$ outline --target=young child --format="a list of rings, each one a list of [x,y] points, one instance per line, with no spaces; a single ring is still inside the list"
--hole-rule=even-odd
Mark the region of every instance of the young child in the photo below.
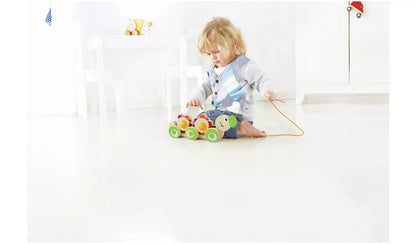
[[[267,101],[274,100],[276,97],[271,80],[258,67],[255,63],[245,56],[246,50],[246,46],[242,38],[240,30],[231,23],[227,18],[215,17],[207,24],[197,39],[197,47],[200,53],[206,56],[212,63],[207,71],[207,76],[204,82],[193,90],[190,95],[186,106],[197,106],[203,109],[201,102],[205,102],[208,96],[212,95],[212,103],[216,109],[203,112],[213,121],[222,113],[229,115],[234,115],[237,119],[248,131],[250,135],[257,137],[267,135],[265,131],[261,131],[253,126],[253,116],[254,102],[253,95],[254,89],[261,93]],[[248,136],[246,131],[238,125],[225,132],[224,138],[236,138],[244,136]]]

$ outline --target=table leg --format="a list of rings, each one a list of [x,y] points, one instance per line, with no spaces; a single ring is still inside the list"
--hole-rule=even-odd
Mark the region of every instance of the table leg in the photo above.
[[[106,90],[104,76],[104,58],[103,51],[104,53],[103,46],[103,40],[99,39],[98,41],[97,39],[97,69],[98,87],[99,105],[99,109],[100,115],[101,117],[105,116],[107,112],[106,99]]]
[[[187,81],[186,77],[187,59],[187,47],[186,40],[187,39],[183,38],[180,41],[180,97],[181,95],[180,101],[180,105],[181,113],[185,113],[186,111],[187,95]]]

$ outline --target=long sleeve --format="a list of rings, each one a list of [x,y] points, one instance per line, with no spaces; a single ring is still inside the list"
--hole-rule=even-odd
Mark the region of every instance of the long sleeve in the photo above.
[[[268,91],[276,92],[271,79],[252,61],[250,61],[247,65],[244,72],[244,75],[247,80],[248,84],[255,88],[261,95],[265,95],[263,94]]]
[[[212,90],[208,75],[207,76],[203,81],[203,82],[196,87],[192,90],[189,96],[189,100],[194,99],[199,99],[202,104],[204,103],[208,96],[209,96],[212,94]]]

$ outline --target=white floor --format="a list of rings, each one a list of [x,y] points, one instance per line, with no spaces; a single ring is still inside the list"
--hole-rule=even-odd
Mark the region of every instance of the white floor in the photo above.
[[[264,139],[228,139],[215,143],[170,138],[167,132],[168,111],[161,109],[132,110],[120,118],[111,112],[103,124],[97,114],[85,119],[68,116],[39,116],[29,118],[28,153],[28,241],[174,241],[178,242],[193,241],[224,242],[337,241],[388,242],[388,96],[373,95],[319,99],[310,99],[305,105],[296,106],[292,100],[278,106],[305,130],[304,137],[271,137]],[[255,125],[271,134],[298,131],[292,125],[279,115],[268,102],[258,102],[256,106]]]

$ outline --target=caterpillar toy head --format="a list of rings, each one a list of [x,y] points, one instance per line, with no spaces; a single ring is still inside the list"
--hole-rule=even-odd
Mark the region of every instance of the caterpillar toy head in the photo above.
[[[230,128],[234,128],[237,124],[237,120],[235,116],[231,115],[232,116],[223,115],[219,115],[215,121],[215,125],[217,129],[224,132],[230,129]]]

